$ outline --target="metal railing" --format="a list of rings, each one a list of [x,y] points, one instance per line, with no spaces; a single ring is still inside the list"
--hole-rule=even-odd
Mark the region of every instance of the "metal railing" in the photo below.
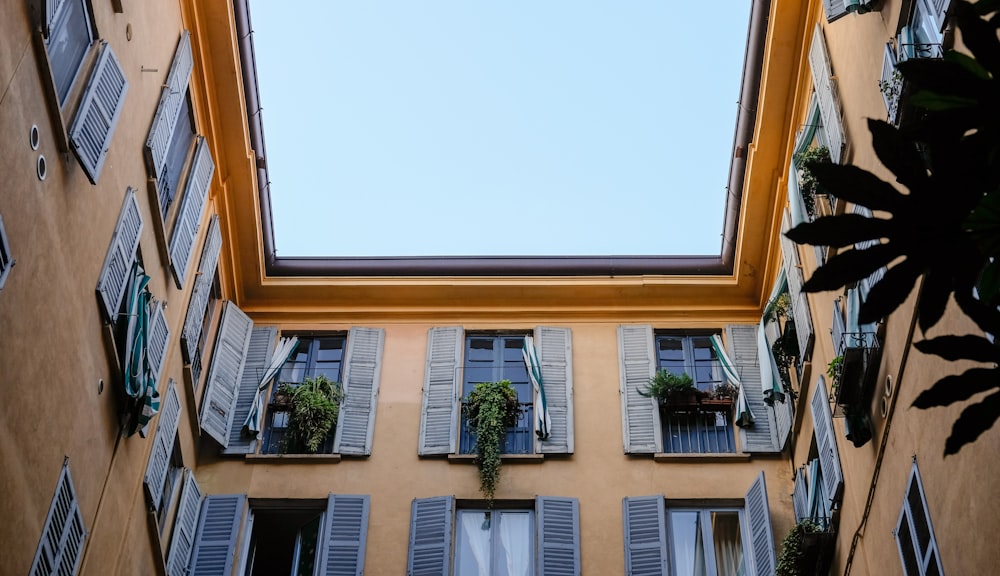
[[[501,447],[501,454],[532,454],[534,450],[534,412],[532,403],[520,403],[522,411],[515,426],[508,428]],[[477,450],[477,432],[468,424],[468,419],[463,413],[461,417],[459,452],[463,454],[475,454]]]

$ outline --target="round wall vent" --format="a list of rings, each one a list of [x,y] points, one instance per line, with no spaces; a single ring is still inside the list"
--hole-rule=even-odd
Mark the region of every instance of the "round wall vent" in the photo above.
[[[39,130],[37,125],[32,125],[29,134],[29,142],[32,150],[38,150],[40,143],[40,137]]]
[[[47,163],[44,155],[39,155],[37,159],[36,166],[36,170],[39,181],[44,181],[47,175]]]

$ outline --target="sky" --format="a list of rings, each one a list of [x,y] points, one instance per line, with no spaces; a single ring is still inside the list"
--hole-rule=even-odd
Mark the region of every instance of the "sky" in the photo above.
[[[719,254],[750,6],[750,0],[733,0],[714,5],[710,15],[703,3],[668,0],[547,0],[543,1],[431,0],[299,1],[294,9],[273,0],[250,1],[278,256],[611,255]]]

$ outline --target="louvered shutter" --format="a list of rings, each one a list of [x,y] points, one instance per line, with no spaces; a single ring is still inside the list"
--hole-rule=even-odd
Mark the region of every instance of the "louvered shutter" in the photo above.
[[[821,27],[818,23],[815,28],[809,54],[810,66],[814,82],[814,87],[819,105],[825,133],[829,144],[829,150],[832,162],[840,164],[842,158],[842,153],[845,139],[838,101],[833,82],[830,62],[827,54],[823,32]],[[842,0],[835,1],[842,4]]]
[[[537,576],[578,576],[581,572],[580,549],[579,504],[577,498],[546,497],[540,496],[536,498],[537,536]]]
[[[46,517],[38,547],[29,573],[33,576],[46,576],[51,574],[68,575],[76,574],[87,533],[67,463],[64,463],[48,513]]]
[[[933,9],[933,13],[938,31],[943,30],[947,21],[947,15],[951,0],[931,0],[931,4]]]
[[[789,437],[791,428],[793,423],[793,408],[795,401],[787,394],[784,401],[777,401],[770,407],[774,415],[776,435],[777,437],[775,447],[779,453],[784,447],[786,442]]]
[[[240,526],[244,513],[245,495],[237,494],[235,495],[211,495],[204,498],[188,572],[191,576],[212,575],[222,576],[231,574]]]
[[[170,239],[169,251],[171,267],[177,287],[182,288],[207,197],[215,167],[208,145],[204,137],[198,137],[198,142],[172,235]]]
[[[167,576],[186,576],[188,563],[191,555],[200,514],[202,501],[202,494],[191,470],[185,470],[184,483],[172,534],[170,548],[167,559]]]
[[[202,252],[198,275],[195,281],[182,332],[183,350],[185,354],[185,361],[192,365],[197,354],[199,341],[203,327],[204,317],[211,294],[215,274],[222,243],[218,215],[213,215],[209,222],[209,226]]]
[[[190,77],[193,67],[193,59],[189,32],[185,30],[180,39],[164,85],[162,89],[158,106],[145,145],[145,157],[149,177],[163,179],[167,156],[173,134],[187,91]]]
[[[655,360],[652,328],[648,325],[631,326],[621,325],[618,330],[619,355],[624,447],[624,451],[629,454],[656,453],[662,451],[662,437],[658,409],[654,399],[640,395],[639,389],[645,389],[655,372]]]
[[[846,9],[846,2],[843,0],[823,0],[824,8],[828,22],[832,22],[848,13]]]
[[[796,522],[798,522],[809,517],[808,502],[808,487],[805,476],[805,469],[800,467],[795,472],[793,499],[793,506]]]
[[[728,348],[737,371],[749,406],[756,418],[752,426],[740,427],[742,453],[776,453],[781,451],[778,442],[774,412],[764,401],[758,353],[758,336],[759,324],[735,324],[726,326],[726,339]]]
[[[539,327],[535,329],[534,340],[538,345],[537,351],[548,410],[551,418],[550,435],[548,439],[539,442],[540,452],[549,453],[572,454],[574,449],[573,390],[572,359],[572,337],[570,328]]]
[[[344,390],[345,396],[340,408],[334,444],[334,452],[345,454],[364,455],[371,455],[380,378],[381,361],[384,344],[384,329],[354,327],[349,331],[344,367]]]
[[[66,0],[39,0],[39,3],[45,6],[40,11],[45,20],[41,23],[43,27],[43,34],[47,39],[51,33],[51,29],[54,23],[55,17],[59,10],[59,9]]]
[[[256,438],[242,435],[243,425],[251,409],[261,379],[270,362],[275,347],[278,329],[274,326],[255,326],[252,330],[242,374],[236,396],[235,406],[232,419],[229,426],[229,440],[228,445],[222,452],[226,454],[245,454],[253,452],[256,445]]]
[[[332,495],[328,496],[328,504],[322,531],[317,548],[318,556],[316,574],[323,576],[363,576],[364,566],[367,532],[369,519],[370,497],[365,495]]]
[[[887,267],[883,266],[875,271],[867,277],[859,281],[859,296],[862,303],[867,299],[867,296],[874,285],[881,281],[887,271]],[[852,205],[852,213],[869,218],[873,218],[873,212],[868,208],[857,204]],[[864,250],[880,244],[880,240],[868,240],[855,243],[854,248],[858,250]]]
[[[233,302],[227,302],[219,328],[211,365],[208,375],[205,395],[201,409],[201,428],[224,447],[228,447],[229,433],[233,422],[238,388],[241,382],[253,327],[253,322]]]
[[[846,326],[842,310],[840,304],[840,298],[834,300],[831,327],[831,335],[834,351],[837,356],[842,355],[844,351],[844,334],[846,331]]]
[[[762,471],[745,495],[745,511],[749,527],[751,541],[752,563],[755,569],[754,574],[758,576],[774,576],[776,567],[775,548],[773,538],[764,474]]]
[[[792,315],[795,325],[799,351],[800,363],[810,359],[814,342],[814,333],[810,308],[807,295],[802,289],[804,282],[804,277],[799,258],[797,245],[784,235],[790,228],[790,217],[786,208],[782,218],[780,241],[784,259]]]
[[[104,42],[82,98],[81,102],[69,132],[70,143],[91,183],[96,184],[107,155],[115,128],[123,107],[128,85],[125,75],[110,45]]]
[[[174,381],[171,379],[168,383],[167,388],[157,422],[157,426],[147,467],[144,478],[147,500],[152,510],[158,510],[161,504],[162,494],[168,472],[180,415],[180,404]]]
[[[660,576],[667,573],[667,561],[666,528],[664,496],[660,494],[654,496],[623,498],[623,512],[625,571],[626,576]]]
[[[452,530],[454,511],[454,496],[445,496],[422,499],[414,499],[411,508],[411,521],[409,538],[407,576],[450,576]]]
[[[843,476],[836,441],[828,395],[823,376],[819,376],[810,404],[813,419],[814,431],[819,457],[825,491],[832,505],[840,500],[843,483]]]
[[[427,358],[423,391],[421,421],[418,454],[423,455],[456,453],[457,418],[461,356],[463,351],[464,332],[461,327],[437,327],[429,329]]]
[[[151,313],[147,349],[147,354],[154,377],[154,386],[159,381],[166,356],[167,348],[170,336],[170,331],[165,316],[163,302],[156,302]]]
[[[139,242],[143,226],[142,214],[135,197],[135,192],[130,186],[126,192],[123,204],[99,278],[97,288],[106,320],[112,324],[116,323],[121,301],[127,286],[128,278]]]

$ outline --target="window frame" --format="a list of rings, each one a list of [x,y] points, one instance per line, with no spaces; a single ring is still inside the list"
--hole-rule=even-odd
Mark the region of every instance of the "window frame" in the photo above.
[[[717,512],[738,514],[740,533],[740,542],[744,568],[744,573],[750,573],[750,555],[749,550],[751,539],[745,507],[741,506],[702,506],[694,507],[682,504],[674,504],[668,499],[665,505],[664,517],[667,541],[668,569],[668,574],[674,574],[678,571],[676,564],[678,557],[678,543],[671,519],[674,514],[687,513],[698,513],[702,536],[706,566],[706,574],[718,574],[718,563],[712,543],[714,542],[712,527],[711,514]]]
[[[923,485],[916,460],[914,459],[903,496],[901,510],[893,534],[900,557],[901,566],[905,576],[925,576],[933,560],[937,574],[944,574],[943,568]],[[925,550],[921,550],[915,522],[912,498],[911,494],[915,490],[919,499],[920,505],[920,512],[926,522],[927,532],[927,546]],[[905,522],[909,542],[912,546],[912,559],[916,561],[917,573],[911,574],[907,566],[907,556],[904,550],[904,541],[899,537]]]
[[[517,507],[507,508],[496,508],[491,511],[484,508],[462,506],[460,502],[455,511],[454,550],[452,561],[452,571],[455,576],[463,576],[459,570],[460,566],[461,544],[463,540],[463,534],[461,518],[464,514],[477,513],[485,513],[489,519],[490,541],[490,573],[496,572],[501,554],[499,539],[499,532],[503,516],[510,514],[527,514],[529,519],[528,530],[528,536],[531,542],[530,546],[531,556],[527,576],[534,576],[536,563],[537,535],[536,516],[534,508],[521,508]],[[497,518],[501,519],[497,522]]]

